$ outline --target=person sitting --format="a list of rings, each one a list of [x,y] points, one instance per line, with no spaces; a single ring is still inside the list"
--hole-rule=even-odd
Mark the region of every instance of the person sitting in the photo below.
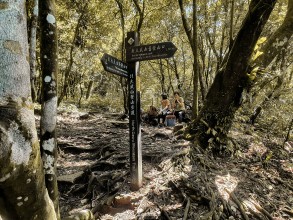
[[[183,120],[185,116],[185,108],[184,99],[181,97],[180,96],[179,92],[175,91],[174,94],[174,98],[172,102],[172,107],[174,110],[174,114],[179,123],[181,123]]]
[[[166,94],[162,94],[161,106],[160,111],[158,115],[158,123],[161,124],[161,118],[162,120],[162,124],[164,124],[165,123],[166,115],[170,113],[171,113],[170,108],[171,107],[170,102],[168,99]]]

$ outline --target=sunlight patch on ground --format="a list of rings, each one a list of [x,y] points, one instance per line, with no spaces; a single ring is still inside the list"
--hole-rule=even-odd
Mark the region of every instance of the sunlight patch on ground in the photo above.
[[[84,160],[79,162],[73,161],[67,161],[63,162],[63,167],[76,167],[74,168],[79,167],[85,167],[90,165],[91,163],[92,162],[88,160]],[[57,163],[57,166],[61,166],[62,165]]]
[[[184,140],[182,144],[181,142],[181,146],[189,146],[190,145],[190,141],[188,141]]]
[[[286,170],[285,171],[293,173],[293,163],[292,162],[281,160],[283,161],[279,161],[281,162],[282,169]]]
[[[292,153],[293,151],[293,142],[285,142],[284,144],[284,148],[288,153]]]
[[[244,199],[243,203],[247,208],[253,211],[258,213],[260,212],[258,207],[260,207],[259,203],[253,198],[249,198],[245,200]]]
[[[137,191],[130,191],[120,192],[118,197],[117,195],[114,201],[121,200],[126,201],[133,207],[138,207],[135,216],[133,209],[130,213],[126,213],[122,210],[118,213],[111,215],[107,214],[100,216],[100,220],[128,219],[133,220],[137,215],[139,216],[149,212],[146,210],[155,210],[154,216],[159,216],[160,209],[159,210],[158,205],[156,202],[156,198],[164,197],[172,200],[172,203],[160,208],[162,208],[167,211],[179,209],[182,209],[182,203],[178,202],[176,198],[172,195],[169,195],[170,191],[170,187],[168,184],[169,180],[175,182],[183,177],[187,179],[188,174],[191,170],[192,166],[188,164],[185,164],[184,171],[174,168],[173,164],[169,158],[159,165],[164,171],[161,171],[146,164],[143,165],[147,171],[143,175],[143,186]],[[119,204],[122,202],[118,202]],[[151,201],[154,200],[155,202]]]
[[[177,204],[168,205],[164,206],[164,210],[169,211],[176,210],[184,208],[182,204],[183,203],[175,203]]]
[[[255,156],[262,157],[268,150],[262,142],[257,142],[259,143],[252,143],[249,145],[249,149],[248,150],[245,154],[247,156]]]
[[[83,130],[87,130],[96,129],[96,128],[92,126],[93,127],[89,126],[77,126],[78,129]]]
[[[232,192],[234,191],[237,186],[237,185],[239,181],[237,177],[231,176],[229,173],[225,176],[221,176],[217,175],[215,179],[215,183],[219,192],[219,193],[222,197],[224,199],[227,201],[228,201],[230,196],[227,191]]]

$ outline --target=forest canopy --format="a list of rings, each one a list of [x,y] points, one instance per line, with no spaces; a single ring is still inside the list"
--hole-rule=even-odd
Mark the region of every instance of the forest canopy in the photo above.
[[[275,190],[273,196],[278,196],[278,182],[287,190],[292,188],[288,179],[293,165],[290,160],[293,103],[292,39],[293,27],[293,0],[220,0],[177,0],[93,0],[89,1],[75,0],[68,1],[54,0],[17,0],[0,2],[0,58],[1,77],[0,88],[0,219],[60,219],[60,205],[61,199],[58,187],[57,162],[68,156],[67,150],[91,152],[101,148],[94,156],[99,158],[94,165],[82,170],[78,177],[89,180],[78,190],[87,188],[86,196],[92,197],[84,202],[93,209],[82,213],[89,219],[99,216],[100,204],[93,206],[98,190],[109,190],[99,198],[110,195],[112,200],[127,180],[128,170],[113,180],[112,172],[104,176],[92,170],[108,165],[114,169],[120,167],[101,160],[122,158],[121,166],[128,169],[125,158],[129,159],[131,184],[136,181],[136,191],[142,186],[141,122],[146,123],[147,131],[144,135],[152,141],[163,138],[170,143],[171,150],[159,158],[154,155],[146,155],[146,158],[166,159],[171,164],[164,174],[173,166],[181,177],[177,184],[170,180],[168,190],[181,194],[185,204],[184,219],[195,214],[188,213],[191,202],[209,209],[204,219],[225,219],[229,216],[240,216],[249,219],[233,193],[234,188],[228,193],[240,210],[233,213],[229,205],[221,197],[219,193],[214,194],[210,187],[217,182],[218,170],[230,180],[230,176],[215,163],[224,164],[229,171],[240,178],[238,171],[242,170],[248,176],[258,169],[269,176],[276,171],[280,177],[274,176],[273,186],[267,190]],[[142,45],[171,42],[177,47],[173,57],[135,62],[127,61],[126,50],[132,46],[129,40]],[[162,124],[150,127],[141,115],[150,107],[155,110],[160,107],[162,95],[171,101],[174,115],[184,114],[184,121],[179,117],[173,130]],[[106,71],[100,59],[106,54],[115,57],[127,66],[129,76],[124,78]],[[88,143],[91,149],[78,142],[72,147],[66,139],[65,147],[57,143],[57,126],[64,133],[71,128],[66,126],[74,127],[72,134],[86,134],[75,136]],[[192,201],[176,184],[186,187],[195,180],[204,186],[195,190],[199,196]],[[88,113],[67,121],[71,107]],[[128,150],[118,148],[126,146],[126,137],[130,139],[130,156],[115,155],[118,151],[123,154]],[[99,189],[91,189],[91,183],[102,176],[107,181],[100,184]],[[249,216],[274,218],[263,208],[260,215],[251,210]],[[292,215],[292,210],[278,210],[273,206],[273,215]],[[109,137],[109,124],[120,132],[118,137]],[[259,149],[266,148],[265,152],[248,155],[250,146]],[[115,122],[100,118],[119,114]],[[87,127],[81,120],[87,120],[93,127]],[[161,128],[165,133],[149,134]],[[157,205],[161,215],[169,215]],[[82,154],[74,159],[93,156]],[[200,176],[190,174],[200,169]],[[59,124],[56,119],[67,118]],[[266,198],[263,190],[258,196]],[[278,205],[291,203],[288,199]],[[130,130],[124,131],[125,125],[129,126]],[[239,161],[244,162],[244,166],[238,166]],[[110,180],[114,189],[110,192]],[[235,170],[227,168],[233,164]],[[247,170],[245,164],[252,164]],[[207,171],[213,177],[207,178]],[[260,182],[248,178],[250,182]],[[75,128],[75,123],[82,126]]]

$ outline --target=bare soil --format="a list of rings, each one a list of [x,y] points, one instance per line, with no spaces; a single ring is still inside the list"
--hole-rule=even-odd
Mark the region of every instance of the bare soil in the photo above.
[[[58,142],[59,156],[57,165],[61,215],[66,216],[84,209],[89,209],[94,212],[96,219],[108,220],[113,219],[121,220],[144,219],[257,219],[293,219],[293,165],[292,157],[293,147],[293,141],[284,143],[284,139],[271,136],[263,129],[243,123],[233,127],[231,134],[238,148],[233,157],[218,158],[196,147],[191,157],[189,153],[193,144],[184,140],[179,140],[174,136],[173,127],[156,127],[142,124],[143,185],[138,191],[130,191],[129,144],[128,121],[117,120],[118,114],[80,113],[75,111],[60,113],[58,117]]]

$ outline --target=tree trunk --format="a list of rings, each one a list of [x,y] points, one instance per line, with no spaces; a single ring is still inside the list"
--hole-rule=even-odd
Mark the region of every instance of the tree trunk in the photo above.
[[[44,181],[44,171],[40,155],[39,144],[35,124],[33,105],[31,98],[30,75],[28,57],[28,42],[26,22],[25,0],[17,0],[13,1],[9,0],[0,3],[0,18],[1,22],[0,35],[1,36],[0,45],[1,56],[0,63],[0,75],[1,79],[0,86],[0,219],[27,220],[39,219],[50,220],[57,220],[53,204],[48,194]]]
[[[160,75],[159,79],[160,77],[161,92],[162,94],[167,92],[166,88],[165,87],[165,78],[164,69],[162,61],[162,59],[160,59],[159,62],[160,69],[159,73],[160,71]]]
[[[40,46],[41,56],[42,80],[42,101],[41,122],[40,126],[41,132],[41,148],[43,163],[44,163],[45,179],[46,186],[50,197],[54,204],[57,217],[57,219],[60,219],[57,179],[56,171],[57,149],[56,133],[57,113],[57,75],[58,71],[57,26],[55,16],[55,0],[40,0],[40,16],[41,38]]]
[[[232,0],[231,3],[231,7],[230,18],[230,22],[229,37],[229,45],[233,46],[232,45],[233,40],[234,26],[234,12],[235,0]]]
[[[38,12],[38,0],[34,0],[34,4],[31,21],[32,19],[32,21],[30,37],[30,44],[29,48],[30,60],[30,68],[31,84],[31,88],[32,98],[33,102],[35,102],[37,98],[37,94],[35,86],[36,72],[36,34],[37,30]]]
[[[197,50],[198,52],[197,42],[198,44],[197,37],[197,1],[195,0],[193,0],[193,35],[192,39],[193,39],[192,45],[193,43],[192,49],[193,47],[193,69],[194,73],[193,80],[193,97],[192,114],[192,118],[194,119],[197,117],[198,113],[198,100],[199,94],[198,96],[199,86],[199,80],[198,55]]]
[[[139,6],[139,1],[137,0],[132,0],[134,4],[138,14],[139,18],[136,27],[137,25],[137,30],[135,30],[139,33],[140,33],[140,29],[141,30],[144,19],[144,13],[145,5],[145,1],[142,2],[143,6],[142,4],[142,9],[140,5]]]
[[[277,30],[275,33],[270,36],[266,43],[260,50],[264,53],[258,57],[255,61],[256,65],[258,65],[264,68],[266,68],[281,51],[286,48],[291,37],[293,33],[293,0],[288,0],[288,6],[286,15],[284,20],[282,24]]]
[[[91,96],[94,84],[94,81],[92,80],[91,79],[87,88],[86,96],[86,100],[88,100]]]
[[[120,15],[120,19],[122,31],[122,35],[121,54],[121,60],[124,61],[125,61],[125,18],[123,9],[123,5],[119,0],[115,0],[118,6]],[[128,107],[129,99],[128,80],[121,76],[119,81],[122,89],[123,95],[123,100],[124,114],[127,115],[128,115],[129,111],[129,105]]]
[[[247,68],[256,43],[271,12],[277,0],[252,0],[248,13],[243,23],[241,28],[236,37],[228,58],[227,62],[222,69],[218,72],[205,100],[204,105],[197,119],[190,126],[190,132],[194,134],[200,145],[205,148],[212,144],[215,150],[220,150],[220,146],[226,145],[220,141],[226,141],[227,134],[229,130],[236,111],[240,106],[242,97],[243,90],[247,87]]]
[[[253,61],[252,65],[260,66],[262,70],[263,69],[267,68],[272,62],[276,57],[275,65],[281,59],[280,71],[282,74],[282,76],[277,76],[278,81],[274,88],[265,96],[266,98],[262,102],[255,110],[259,110],[254,112],[250,117],[250,122],[253,124],[257,117],[259,116],[263,106],[269,101],[276,91],[280,89],[283,83],[286,72],[285,58],[286,50],[289,45],[290,39],[293,33],[293,0],[289,0],[288,3],[287,12],[283,22],[281,26],[269,37],[267,41],[261,49],[262,53],[257,59]],[[261,90],[268,82],[264,82],[260,87]],[[254,92],[251,96],[252,97],[256,96],[258,92]]]
[[[193,79],[193,101],[192,118],[196,118],[198,114],[198,100],[199,94],[198,96],[199,86],[199,77],[198,64],[199,66],[197,51],[198,51],[197,46],[197,14],[196,12],[197,4],[196,0],[193,0],[193,32],[188,22],[184,8],[183,0],[178,1],[181,14],[182,21],[184,29],[189,41],[189,43],[191,47],[193,55],[193,73],[194,71]]]
[[[72,44],[70,50],[70,54],[68,63],[66,69],[65,69],[63,86],[60,93],[58,100],[58,107],[63,100],[68,94],[68,92],[70,85],[70,75],[74,61],[74,55],[73,53],[76,46],[76,41],[78,37],[79,30],[85,15],[88,6],[88,2],[86,2],[78,19],[74,34],[74,36],[72,40]]]

